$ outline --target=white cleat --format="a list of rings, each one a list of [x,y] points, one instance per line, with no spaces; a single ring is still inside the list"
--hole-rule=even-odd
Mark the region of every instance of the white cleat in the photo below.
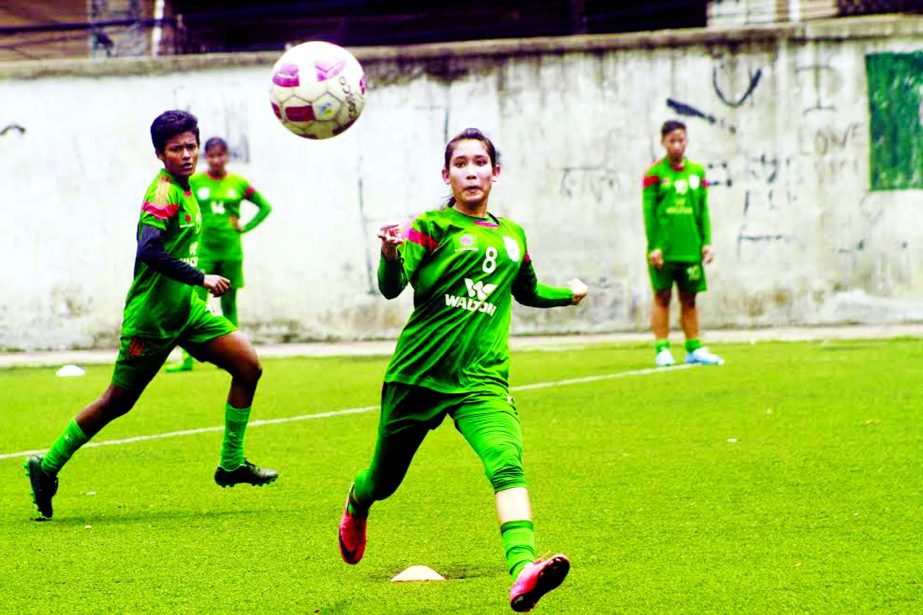
[[[706,347],[700,347],[686,354],[685,364],[716,365],[720,365],[724,364],[724,360],[719,356],[710,352]]]
[[[675,361],[673,356],[671,352],[668,348],[664,348],[656,354],[655,363],[657,367],[669,367],[675,365]]]

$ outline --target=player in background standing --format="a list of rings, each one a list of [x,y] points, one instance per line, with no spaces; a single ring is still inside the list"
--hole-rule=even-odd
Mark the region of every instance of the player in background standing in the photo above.
[[[685,124],[671,119],[661,127],[662,142],[667,155],[648,170],[643,180],[643,207],[647,245],[648,267],[654,295],[652,305],[651,320],[655,343],[655,363],[659,368],[675,365],[669,342],[669,311],[673,285],[677,286],[680,308],[680,322],[685,336],[686,364],[722,364],[723,360],[703,346],[699,338],[699,322],[695,296],[707,288],[704,265],[712,262],[714,255],[712,247],[707,184],[703,167],[685,158],[685,150],[688,143]]]
[[[199,265],[203,270],[213,272],[230,280],[230,287],[220,298],[222,314],[235,325],[238,325],[237,306],[237,291],[244,287],[243,266],[243,256],[241,235],[254,229],[268,216],[272,209],[268,201],[241,176],[226,171],[229,151],[226,141],[218,136],[206,140],[204,150],[209,169],[204,173],[195,173],[189,180],[190,186],[199,203],[202,214],[202,232],[199,247]],[[240,222],[240,210],[243,199],[249,201],[257,207],[257,213],[243,226]],[[194,365],[193,358],[184,351],[182,360],[167,368],[168,372],[191,371]],[[200,296],[207,301],[207,289],[199,289]]]
[[[414,309],[404,328],[384,378],[377,442],[370,466],[356,474],[339,527],[339,544],[342,558],[351,565],[360,562],[366,546],[366,521],[371,504],[389,497],[398,488],[423,438],[448,415],[481,460],[494,492],[501,537],[513,582],[509,603],[515,611],[529,611],[542,596],[562,583],[571,565],[565,555],[556,555],[544,561],[536,558],[534,530],[522,462],[522,435],[519,415],[509,393],[508,376],[510,358],[508,347],[512,298],[525,305],[544,308],[578,304],[588,292],[585,284],[575,279],[565,288],[545,286],[537,282],[523,229],[517,223],[488,213],[488,196],[501,170],[494,145],[481,131],[468,128],[449,142],[445,150],[442,177],[453,193],[445,208],[424,213],[400,230],[396,225],[381,228],[382,252],[378,272],[379,289],[388,300],[398,296],[409,282],[414,289]]]
[[[260,469],[245,459],[243,442],[253,399],[263,369],[251,344],[226,318],[210,313],[194,287],[202,287],[218,297],[228,290],[229,279],[197,269],[197,248],[201,219],[198,205],[187,182],[195,170],[198,157],[199,133],[196,117],[184,111],[167,111],[156,118],[150,128],[155,152],[163,167],[149,186],[143,200],[138,227],[134,279],[127,294],[119,350],[111,382],[100,398],[83,408],[44,456],[30,455],[25,464],[34,502],[42,518],[52,518],[52,499],[58,489],[58,472],[77,450],[113,420],[129,412],[174,347],[179,344],[201,360],[209,361],[231,373],[232,379],[225,409],[225,425],[219,464],[213,479],[222,487],[243,483],[261,485],[275,481],[278,475],[274,470]]]

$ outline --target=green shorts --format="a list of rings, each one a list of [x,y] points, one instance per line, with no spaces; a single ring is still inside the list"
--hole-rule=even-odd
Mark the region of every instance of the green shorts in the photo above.
[[[232,289],[240,289],[244,287],[244,278],[243,273],[242,260],[229,260],[218,258],[211,258],[210,256],[199,254],[198,268],[208,274],[221,275],[229,280]]]
[[[707,290],[707,286],[704,267],[701,262],[665,262],[659,270],[648,264],[651,283],[654,291],[660,291],[671,290],[675,282],[679,291],[692,294],[703,292]]]
[[[205,302],[196,300],[191,305],[189,318],[180,333],[175,337],[162,338],[138,336],[121,336],[120,347],[112,378],[112,384],[127,390],[143,390],[164,364],[172,350],[178,345],[198,359],[201,349],[206,343],[235,331],[236,327],[224,317],[211,312]]]
[[[427,388],[393,382],[385,382],[382,389],[381,408],[377,448],[384,451],[390,449],[389,443],[420,442],[426,432],[439,426],[447,415],[453,419],[456,427],[481,460],[487,477],[496,491],[526,486],[522,464],[523,439],[520,419],[511,396],[488,391],[454,394],[441,393]]]

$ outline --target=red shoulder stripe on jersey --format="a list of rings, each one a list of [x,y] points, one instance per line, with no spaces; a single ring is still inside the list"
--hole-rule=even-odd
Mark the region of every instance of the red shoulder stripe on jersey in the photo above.
[[[643,187],[646,188],[652,185],[659,183],[659,177],[655,175],[648,175],[644,177],[643,183]]]
[[[244,193],[244,198],[248,198],[253,195],[256,191],[252,186],[248,186]]]
[[[403,238],[408,241],[415,243],[423,247],[428,251],[434,250],[438,245],[436,241],[427,235],[415,229],[409,227],[405,230]]]
[[[488,220],[475,220],[474,223],[479,226],[490,228],[499,228],[499,225]]]
[[[172,218],[177,212],[179,208],[179,204],[175,203],[169,203],[162,205],[149,201],[145,201],[142,206],[142,211],[146,212],[161,220]]]

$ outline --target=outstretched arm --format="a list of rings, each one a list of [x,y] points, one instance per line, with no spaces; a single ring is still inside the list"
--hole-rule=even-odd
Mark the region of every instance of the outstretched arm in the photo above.
[[[577,279],[571,280],[566,287],[558,287],[550,286],[539,283],[531,262],[527,256],[520,268],[519,274],[514,282],[512,290],[513,295],[519,303],[532,307],[544,308],[577,304],[586,296],[588,289],[584,283]]]

